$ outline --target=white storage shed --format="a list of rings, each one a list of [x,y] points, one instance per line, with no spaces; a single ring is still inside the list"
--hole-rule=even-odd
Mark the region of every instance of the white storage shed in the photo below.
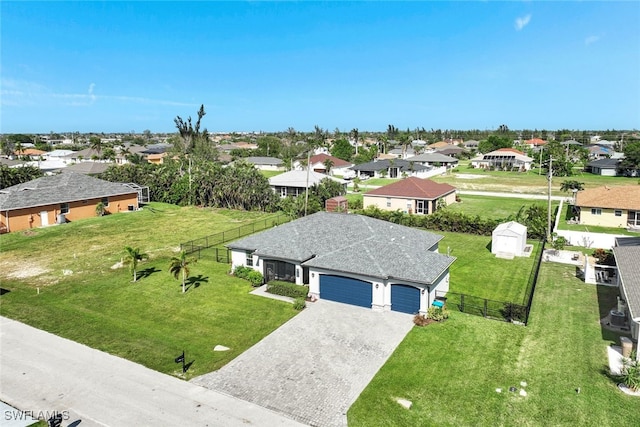
[[[515,221],[511,221],[497,226],[492,233],[492,247],[491,252],[499,256],[524,256],[527,236],[527,227]]]

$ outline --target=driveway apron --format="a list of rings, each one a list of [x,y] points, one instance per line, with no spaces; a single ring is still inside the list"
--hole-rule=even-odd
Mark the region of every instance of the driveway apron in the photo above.
[[[305,310],[219,370],[193,379],[193,383],[231,395],[238,398],[284,414],[303,423],[314,426],[343,426],[347,424],[346,413],[349,408],[413,326],[412,315],[395,312],[375,312],[369,309],[321,300],[314,303],[308,303]]]

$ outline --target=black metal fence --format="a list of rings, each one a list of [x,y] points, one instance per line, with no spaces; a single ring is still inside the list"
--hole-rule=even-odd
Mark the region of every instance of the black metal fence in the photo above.
[[[540,241],[536,252],[533,256],[535,257],[533,266],[528,279],[524,297],[522,303],[516,303],[509,301],[505,301],[493,300],[477,296],[452,292],[436,292],[436,297],[443,300],[446,300],[446,304],[449,309],[455,309],[464,313],[482,316],[488,318],[510,322],[519,322],[526,325],[528,323],[530,310],[538,278],[539,270],[541,265],[545,241]]]
[[[196,254],[199,259],[203,250],[208,250],[207,253],[212,252],[217,262],[231,263],[230,252],[227,248],[222,247],[223,244],[254,233],[260,231],[288,222],[291,220],[287,215],[279,214],[279,215],[267,218],[229,230],[207,236],[189,241],[180,243],[180,249],[185,251],[189,254]]]

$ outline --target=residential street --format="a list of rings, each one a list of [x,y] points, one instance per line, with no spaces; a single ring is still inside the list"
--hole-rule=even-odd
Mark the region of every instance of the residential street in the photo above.
[[[0,399],[23,411],[30,411],[35,414],[46,414],[55,411],[62,412],[65,418],[62,425],[99,426],[244,426],[300,426],[301,424],[264,408],[149,369],[142,366],[37,329],[4,317],[0,317]],[[1,426],[8,414],[2,414]]]

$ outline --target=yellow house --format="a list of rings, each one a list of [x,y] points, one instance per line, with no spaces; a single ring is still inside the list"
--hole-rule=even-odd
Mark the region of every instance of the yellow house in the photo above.
[[[577,193],[575,206],[579,209],[579,220],[580,224],[597,226],[627,228],[640,228],[640,185],[624,186],[610,187],[606,186],[593,189],[584,190]]]
[[[376,189],[368,192],[363,196],[363,205],[365,208],[369,206],[375,206],[382,210],[394,211],[399,210],[406,213],[421,214],[430,214],[436,211],[438,204],[441,200],[447,205],[455,203],[456,199],[456,188],[450,185],[446,184],[437,183],[431,180],[414,177],[409,177],[396,182]]]
[[[83,218],[93,217],[97,216],[97,206],[101,203],[107,213],[114,213],[138,210],[138,191],[130,186],[125,184],[109,182],[78,173],[65,173],[60,175],[47,176],[0,190],[0,232],[5,233],[47,226]]]

